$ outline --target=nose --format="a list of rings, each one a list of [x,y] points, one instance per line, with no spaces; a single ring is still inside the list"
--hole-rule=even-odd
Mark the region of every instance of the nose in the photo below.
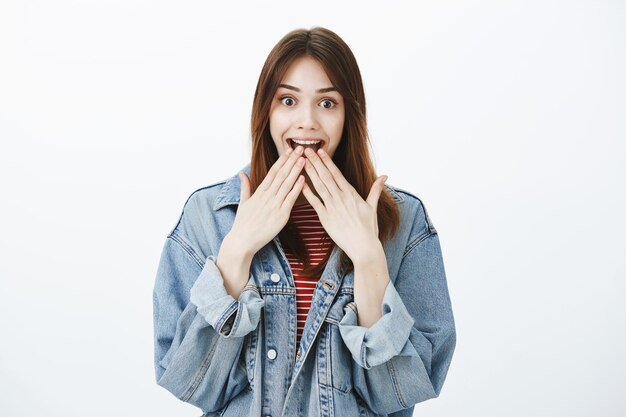
[[[296,120],[298,129],[310,129],[314,130],[319,128],[319,124],[317,119],[317,115],[315,109],[313,105],[303,105],[299,107]]]

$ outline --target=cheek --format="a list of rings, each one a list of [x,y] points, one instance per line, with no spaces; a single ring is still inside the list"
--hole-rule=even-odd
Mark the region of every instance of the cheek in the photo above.
[[[342,117],[340,118],[339,118],[335,121],[334,126],[333,133],[337,141],[341,138],[344,126],[344,118]]]
[[[283,129],[282,127],[284,123],[281,116],[279,112],[273,111],[275,112],[270,112],[269,120],[269,124],[270,132],[272,136],[276,141],[280,139],[281,132]]]
[[[336,120],[336,128],[339,132],[339,136],[343,130],[344,125],[345,121],[345,109],[341,108],[337,115]]]
[[[270,112],[270,131],[280,133],[280,131],[284,130],[286,124],[285,115],[281,114],[281,112],[279,111],[272,111],[274,112]]]

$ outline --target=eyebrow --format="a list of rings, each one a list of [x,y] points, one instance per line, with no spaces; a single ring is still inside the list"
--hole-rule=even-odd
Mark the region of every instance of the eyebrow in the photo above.
[[[325,87],[327,88],[323,88],[316,90],[316,93],[324,93],[333,91],[337,91],[337,88],[333,87]],[[287,84],[279,84],[279,88],[280,87],[292,90],[297,92],[301,92],[301,89]]]

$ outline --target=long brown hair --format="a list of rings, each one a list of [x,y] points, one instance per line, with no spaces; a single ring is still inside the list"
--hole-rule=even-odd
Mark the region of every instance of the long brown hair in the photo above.
[[[251,163],[251,192],[254,192],[278,158],[278,153],[271,136],[269,126],[269,113],[273,98],[284,75],[293,61],[301,56],[309,56],[317,60],[322,66],[333,85],[343,97],[345,104],[345,120],[341,140],[333,156],[333,161],[341,171],[346,179],[365,201],[377,176],[371,158],[368,146],[369,141],[366,123],[366,110],[365,95],[360,72],[355,57],[345,42],[336,33],[321,27],[314,27],[309,30],[299,29],[291,31],[278,42],[268,56],[260,74],[253,101],[251,121],[252,154]],[[303,262],[304,266],[301,275],[313,278],[321,276],[335,244],[333,241],[327,255],[316,267],[311,268],[308,253],[294,225],[289,221],[279,234],[280,241],[286,251],[290,252]],[[380,242],[393,238],[399,226],[399,210],[388,191],[384,188],[378,202],[377,211]],[[340,264],[348,271],[353,270],[353,263],[342,250]],[[330,239],[326,233],[325,238]]]

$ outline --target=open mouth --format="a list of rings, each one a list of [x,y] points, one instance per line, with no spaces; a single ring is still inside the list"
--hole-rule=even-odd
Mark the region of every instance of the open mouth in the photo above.
[[[324,141],[320,140],[301,140],[289,138],[287,141],[290,147],[295,150],[295,148],[299,145],[303,146],[306,150],[306,148],[310,148],[315,152],[317,152],[320,147],[323,146]]]

